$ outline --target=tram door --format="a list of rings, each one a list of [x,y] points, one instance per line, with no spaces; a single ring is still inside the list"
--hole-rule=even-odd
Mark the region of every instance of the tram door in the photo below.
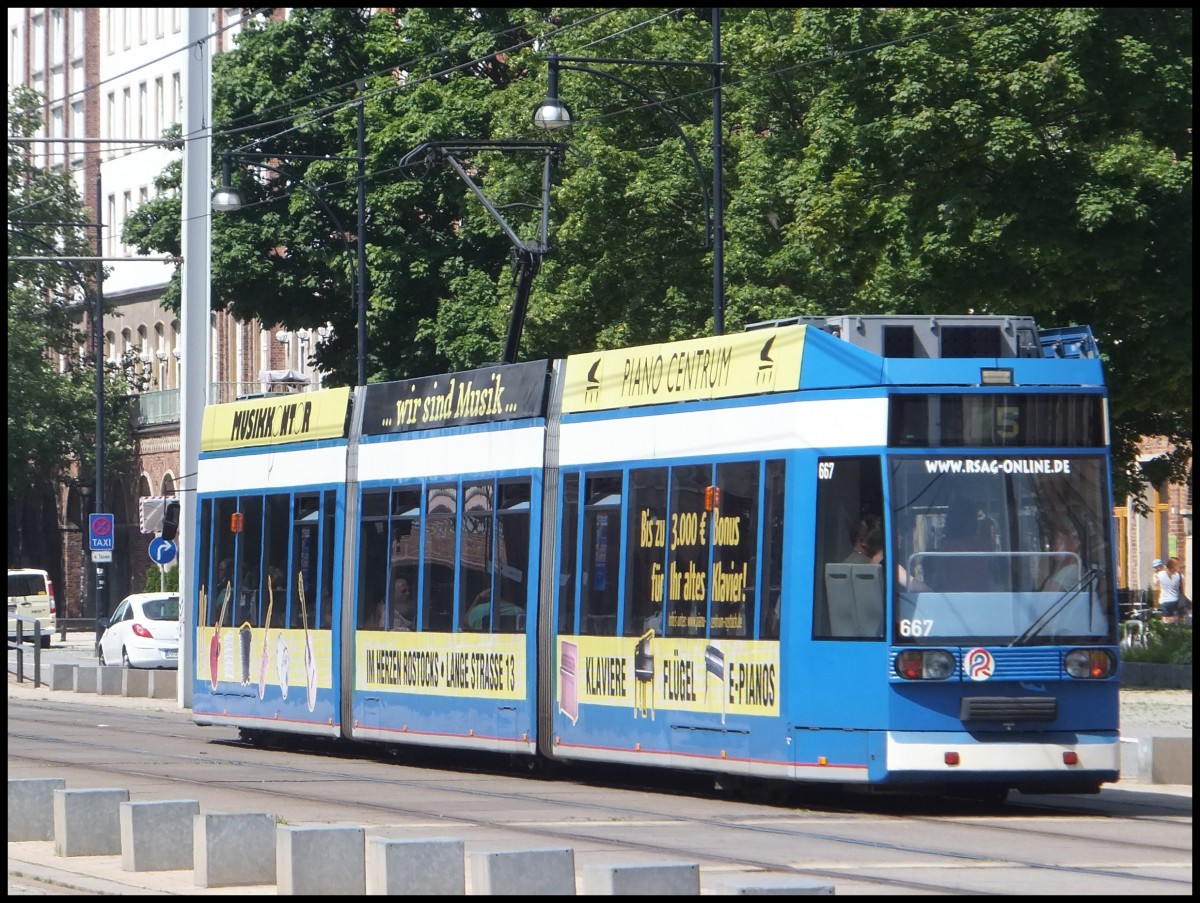
[[[838,675],[840,684],[859,686],[851,707],[842,693],[800,692],[792,716],[796,723],[815,728],[866,729],[883,726],[886,701],[885,690],[887,618],[886,522],[882,487],[882,462],[879,456],[848,457],[820,457],[817,463],[812,630],[809,654],[790,658],[789,666],[798,671],[791,686],[802,691],[829,685],[828,675]]]

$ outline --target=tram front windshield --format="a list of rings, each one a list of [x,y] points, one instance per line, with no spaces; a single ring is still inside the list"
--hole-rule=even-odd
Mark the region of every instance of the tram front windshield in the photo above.
[[[1105,459],[1093,455],[973,457],[962,455],[895,457],[890,462],[891,550],[894,557],[893,642],[900,644],[978,644],[1010,646],[1113,642],[1115,606]]]

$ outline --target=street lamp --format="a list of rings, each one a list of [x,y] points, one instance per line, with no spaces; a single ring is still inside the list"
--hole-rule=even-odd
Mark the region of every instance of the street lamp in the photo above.
[[[357,360],[357,385],[366,385],[367,330],[366,315],[367,302],[365,239],[365,132],[363,102],[360,98],[356,105],[357,156],[352,158],[284,153],[272,153],[253,151],[224,151],[222,155],[223,185],[212,194],[212,208],[218,212],[235,212],[243,206],[241,196],[231,182],[231,171],[233,159],[253,161],[255,165],[290,179],[312,197],[330,219],[341,237],[348,255],[352,284],[352,300],[357,310],[358,325]],[[301,179],[265,161],[282,158],[312,161],[337,162],[352,162],[357,164],[357,194],[355,239],[357,247],[357,256],[351,249],[347,233],[339,218],[324,199]]]
[[[706,225],[706,247],[710,241],[713,252],[713,298],[714,334],[723,335],[725,298],[723,271],[723,162],[721,89],[720,8],[712,8],[713,58],[711,62],[564,56],[552,53],[548,57],[548,95],[533,113],[533,123],[542,129],[553,130],[573,125],[573,112],[559,97],[559,70],[578,71],[612,80],[636,92],[651,105],[664,113],[680,136],[697,170],[704,197],[704,210]],[[695,148],[679,124],[662,103],[638,86],[609,72],[581,64],[598,64],[708,68],[712,74],[713,112],[713,170],[711,195]]]

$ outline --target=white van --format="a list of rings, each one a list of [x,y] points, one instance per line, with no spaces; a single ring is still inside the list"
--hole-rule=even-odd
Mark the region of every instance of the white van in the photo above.
[[[52,580],[45,570],[24,569],[8,569],[8,632],[10,639],[16,637],[17,617],[40,620],[42,633],[41,641],[43,648],[49,647],[51,636],[55,629],[57,607]],[[32,637],[33,625],[25,622],[21,627],[24,637]]]

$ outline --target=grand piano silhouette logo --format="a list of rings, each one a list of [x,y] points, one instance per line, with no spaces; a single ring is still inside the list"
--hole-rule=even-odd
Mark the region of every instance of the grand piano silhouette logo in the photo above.
[[[756,378],[757,386],[774,386],[776,376],[775,363],[771,357],[772,347],[776,337],[772,336],[765,342],[760,351],[760,361]]]
[[[598,405],[600,402],[600,392],[601,388],[600,379],[600,368],[602,359],[598,357],[589,370],[587,375],[584,396],[584,401],[585,405]]]

